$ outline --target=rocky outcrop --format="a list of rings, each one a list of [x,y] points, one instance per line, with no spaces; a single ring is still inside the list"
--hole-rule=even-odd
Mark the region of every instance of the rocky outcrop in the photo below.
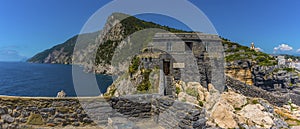
[[[181,81],[174,85],[179,88],[178,100],[196,105],[205,107],[206,113],[207,122],[206,124],[207,128],[288,128],[288,126],[284,119],[274,112],[274,109],[279,107],[273,105],[266,101],[260,98],[256,98],[255,96],[246,96],[242,94],[237,90],[230,87],[228,87],[228,91],[221,93],[217,91],[211,83],[207,88],[202,87],[199,82],[193,82],[185,83]],[[249,94],[256,94],[252,92],[264,91],[264,94],[268,92],[255,87],[259,91],[251,91],[251,89]],[[236,81],[241,83],[239,80],[235,80]],[[236,86],[241,86],[240,84]],[[268,94],[265,95],[268,96]]]
[[[234,92],[223,92],[225,93],[221,94],[221,98],[220,101],[223,101],[227,103],[233,107],[235,109],[240,109],[247,104],[247,98],[244,96],[240,94],[238,94]]]
[[[226,67],[226,75],[239,81],[247,84],[248,85],[253,85],[262,89],[267,90],[265,91],[276,92],[287,93],[289,88],[291,89],[296,88],[299,82],[298,76],[296,73],[285,70],[290,68],[283,68],[273,65],[275,66],[263,66],[255,65],[254,62],[242,60],[237,60],[232,62],[227,62]]]
[[[107,92],[103,95],[108,96],[117,96],[115,97],[126,95],[130,95],[142,93],[153,94],[154,92],[154,94],[158,93],[159,87],[159,79],[160,75],[159,73],[159,69],[154,68],[148,73],[147,74],[150,77],[144,77],[146,76],[146,73],[141,71],[145,71],[148,69],[138,69],[136,73],[132,74],[128,73],[126,73],[120,76],[114,81],[112,85],[108,87]],[[140,88],[143,84],[144,81],[149,81],[148,85],[145,85],[146,88],[147,86],[147,90],[141,90]]]
[[[296,87],[299,81],[298,76],[296,73],[290,71],[290,72],[284,69],[290,69],[288,68],[281,68],[277,66],[262,67],[256,66],[254,67],[253,68],[252,72],[254,83],[255,81],[254,85],[268,91],[279,92],[286,93],[288,89],[293,89],[291,88]]]
[[[209,91],[198,82],[190,82],[186,84],[186,83],[182,81],[178,81],[175,85],[177,90],[177,97],[179,101],[190,103],[201,106],[203,106],[203,103],[209,100],[211,96],[210,95]]]
[[[261,128],[271,128],[274,124],[274,122],[272,118],[272,114],[269,114],[271,113],[263,111],[265,110],[264,107],[259,104],[248,104],[250,105],[246,105],[242,110],[237,112],[238,115],[241,116],[239,120],[240,121],[244,123],[246,123],[247,122],[253,124],[251,125],[261,126]]]
[[[242,82],[244,82],[249,85],[253,85],[252,75],[251,70],[251,62],[249,61],[234,61],[232,62],[227,62],[226,65],[226,69],[225,71],[227,75],[232,77]]]
[[[274,112],[275,112],[283,118],[289,125],[294,126],[298,126],[299,128],[299,123],[300,117],[299,112],[300,114],[300,110],[299,106],[296,105],[292,103],[288,103],[290,104],[285,105],[282,107],[276,107],[274,108]]]
[[[220,101],[218,101],[214,108],[211,112],[208,121],[208,126],[211,128],[215,128],[219,127],[224,128],[288,128],[288,126],[284,120],[274,112],[274,108],[278,108],[273,106],[264,100],[262,99],[245,97],[245,96],[238,94],[232,91],[224,92],[221,96]],[[232,100],[237,100],[235,101]]]
[[[212,111],[210,119],[212,122],[210,123],[213,123],[217,124],[212,126],[218,126],[222,128],[234,128],[238,127],[238,123],[235,120],[234,108],[229,104],[225,102],[218,102],[215,107],[214,111]]]

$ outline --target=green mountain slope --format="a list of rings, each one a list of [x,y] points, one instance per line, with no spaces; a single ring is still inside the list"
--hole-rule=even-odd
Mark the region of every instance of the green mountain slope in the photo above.
[[[65,42],[61,44],[57,45],[38,54],[29,59],[28,58],[28,62],[39,63],[53,63],[72,64],[72,59],[73,49],[75,45],[76,41],[86,43],[95,43],[100,42],[100,46],[98,48],[95,61],[95,65],[100,65],[111,64],[110,60],[112,59],[113,53],[118,44],[128,36],[138,31],[149,28],[155,28],[165,30],[171,32],[187,32],[185,31],[176,29],[165,26],[162,26],[158,24],[141,20],[135,17],[120,13],[113,13],[108,19],[106,24],[102,31],[92,33],[76,35]],[[110,28],[110,27],[115,21],[115,20],[125,19],[118,24]],[[148,34],[149,37],[155,33]],[[100,38],[103,40],[101,41],[97,40]],[[81,41],[77,41],[78,38]],[[89,54],[83,54],[85,56]]]
[[[123,54],[124,58],[130,56],[130,52],[138,48],[145,47],[146,43],[151,42],[153,36],[157,31],[152,30],[147,28],[154,28],[170,32],[188,32],[172,28],[166,26],[162,26],[158,24],[141,20],[135,17],[120,13],[113,13],[108,19],[102,31],[91,33],[77,35],[69,39],[65,42],[61,44],[57,45],[38,54],[29,59],[28,58],[28,62],[39,63],[51,63],[68,64],[72,64],[72,57],[74,54],[74,58],[78,58],[77,64],[85,66],[88,68],[88,71],[97,71],[97,73],[106,73],[112,63],[112,59],[116,51],[117,45],[118,47],[123,40],[128,45],[121,44],[126,51],[124,52],[118,52]],[[234,49],[227,49],[225,52],[227,53],[226,60],[227,62],[231,62],[237,60],[248,60],[255,61],[258,65],[267,66],[273,65],[276,63],[275,59],[267,54],[262,52],[257,52],[246,47],[223,38],[223,45],[227,44],[228,48],[237,47]],[[74,45],[75,47],[76,42],[89,44],[93,44],[89,46],[86,46],[80,51],[76,53],[73,53]],[[94,49],[97,47],[96,56],[92,61],[88,57],[93,53],[89,53],[89,50]],[[127,37],[133,37],[127,42]],[[122,61],[121,58],[116,60]],[[99,44],[99,46],[95,46],[95,44]],[[119,58],[117,55],[115,58]],[[119,23],[115,21],[120,21]]]
[[[241,45],[237,43],[231,41],[227,39],[222,38],[222,41],[223,45],[227,45],[229,49],[225,50],[226,55],[225,59],[227,62],[238,61],[238,60],[245,61],[247,60],[251,62],[256,62],[257,65],[264,66],[272,66],[277,64],[277,62],[274,57],[273,57],[270,55],[263,52],[252,50],[249,47]]]

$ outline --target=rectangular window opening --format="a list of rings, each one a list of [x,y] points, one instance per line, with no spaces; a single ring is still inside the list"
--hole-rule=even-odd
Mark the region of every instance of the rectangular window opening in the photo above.
[[[193,45],[193,43],[191,42],[185,42],[186,50],[187,51],[192,51]]]

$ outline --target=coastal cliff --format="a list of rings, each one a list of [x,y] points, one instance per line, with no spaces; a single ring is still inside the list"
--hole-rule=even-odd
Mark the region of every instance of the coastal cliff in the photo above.
[[[276,70],[275,66],[277,62],[274,57],[262,52],[256,51],[225,39],[220,40],[213,35],[204,35],[212,38],[208,40],[222,44],[225,50],[225,72],[228,77],[226,81],[226,90],[223,82],[221,87],[214,87],[213,80],[222,82],[222,79],[212,78],[212,66],[208,66],[213,62],[217,66],[223,68],[224,61],[221,59],[210,57],[206,50],[206,46],[201,42],[194,42],[195,44],[188,42],[184,42],[184,50],[173,55],[180,56],[181,62],[172,62],[171,56],[160,51],[153,52],[149,45],[142,43],[150,43],[155,33],[163,30],[171,32],[183,32],[184,37],[193,38],[193,33],[188,33],[150,22],[143,21],[134,17],[118,13],[115,13],[109,17],[102,31],[86,34],[77,35],[64,43],[36,55],[27,61],[35,63],[51,63],[74,64],[83,66],[87,72],[106,74],[115,74],[119,76],[114,83],[109,87],[104,95],[109,104],[92,105],[91,108],[99,106],[104,108],[110,116],[98,117],[103,116],[103,112],[92,112],[100,121],[91,121],[90,117],[79,118],[77,113],[74,121],[69,122],[70,114],[74,113],[75,109],[68,109],[67,115],[62,118],[68,120],[55,119],[61,116],[60,108],[55,107],[54,116],[44,119],[41,125],[58,127],[69,126],[81,126],[99,124],[111,124],[115,122],[121,125],[127,122],[126,118],[123,122],[119,123],[114,118],[121,114],[131,117],[140,118],[149,118],[160,125],[166,128],[199,128],[205,126],[209,128],[287,128],[288,124],[293,125],[299,125],[300,118],[296,115],[300,109],[297,105],[300,105],[299,100],[290,97],[300,98],[296,91],[285,95],[283,92],[290,91],[286,85],[297,85],[297,81],[292,82],[288,75],[283,73],[282,69]],[[3,126],[6,126],[20,123],[14,118],[13,114],[8,112],[5,107]],[[81,42],[89,45],[84,46],[78,51],[73,51],[76,42]],[[92,49],[96,49],[95,59],[90,59],[89,55],[94,54]],[[162,30],[156,31],[150,30],[143,32],[146,28],[157,28]],[[124,49],[132,52],[134,47],[137,53],[122,53]],[[165,32],[160,39],[172,37]],[[30,123],[30,119],[28,115],[22,123]],[[183,74],[186,78],[181,79],[179,75],[187,70],[187,74]],[[274,91],[283,93],[277,96],[269,91]],[[188,54],[195,52],[196,57],[190,58]],[[193,68],[198,68],[199,72],[196,75]],[[43,112],[43,111],[38,108],[32,112]],[[75,107],[81,109],[77,104],[78,102],[74,101]],[[152,94],[149,96],[142,95],[136,98],[139,94],[147,94]],[[143,102],[130,101],[130,99],[138,100]],[[50,107],[41,105],[41,109]],[[185,67],[191,67],[190,71],[185,69]],[[134,32],[140,32],[145,35],[140,35]],[[23,109],[28,110],[30,105]],[[41,113],[38,117],[41,122],[41,117]],[[115,110],[109,110],[110,106]],[[13,106],[12,111],[17,109]],[[195,82],[190,80],[195,80],[201,82]],[[189,107],[189,109],[182,107],[183,106]],[[279,90],[276,91],[275,85]],[[125,97],[129,95],[129,99]],[[189,81],[182,81],[186,79]],[[172,104],[176,105],[174,108]]]
[[[144,35],[138,39],[127,39],[127,37],[136,32],[146,29],[155,28],[161,31],[165,30],[171,32],[187,32],[185,31],[176,29],[154,23],[141,20],[135,17],[120,13],[114,13],[110,16],[109,16],[102,30],[93,33],[81,34],[75,36],[63,43],[55,46],[40,53],[27,60],[28,62],[37,63],[47,63],[70,64],[75,64],[84,66],[86,71],[89,72],[107,74],[112,74],[112,63],[111,61],[114,55],[115,49],[122,49],[116,47],[120,46],[124,46],[127,44],[133,45],[142,42],[138,40],[144,40],[151,39],[155,32],[149,33],[149,32]],[[76,44],[87,44],[82,46],[81,46],[80,50],[73,53],[74,48]],[[90,59],[90,55],[96,53],[91,53],[96,47],[97,49],[95,59]]]

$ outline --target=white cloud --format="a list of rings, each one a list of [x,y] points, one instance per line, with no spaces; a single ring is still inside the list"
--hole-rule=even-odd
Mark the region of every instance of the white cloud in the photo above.
[[[299,53],[300,53],[300,47],[299,50],[298,48],[296,52]]]
[[[283,44],[279,45],[279,46],[274,48],[274,51],[289,51],[293,50],[293,47],[290,46],[286,44]]]

